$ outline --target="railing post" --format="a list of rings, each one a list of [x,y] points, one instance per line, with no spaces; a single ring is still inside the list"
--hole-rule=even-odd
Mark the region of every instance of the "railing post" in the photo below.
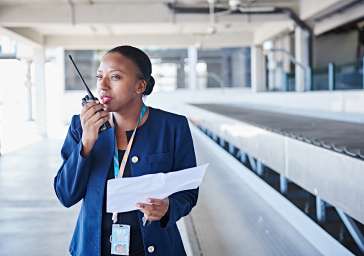
[[[257,169],[256,171],[259,176],[262,176],[264,171],[264,166],[262,162],[258,160],[257,159],[256,165],[257,163]]]
[[[363,55],[362,64],[362,87],[364,90],[364,57]]]
[[[254,158],[249,155],[248,154],[248,159],[253,172],[255,172],[256,174],[257,170],[257,164]]]
[[[310,91],[314,90],[313,89],[313,82],[312,69],[309,67],[307,67],[305,71],[306,73],[306,77],[305,84],[306,82],[305,88],[306,86],[305,90]]]
[[[341,209],[337,208],[336,209],[338,213],[338,214],[346,227],[354,240],[356,244],[361,252],[362,253],[364,253],[364,236],[363,234],[357,225],[352,218],[344,213]]]
[[[240,160],[242,163],[246,163],[247,159],[247,155],[242,151],[240,150],[239,154],[240,156]]]
[[[326,206],[325,202],[321,200],[319,196],[316,196],[316,216],[318,221],[322,223],[323,222],[326,220]]]
[[[282,194],[286,194],[288,190],[288,182],[286,178],[281,173],[280,175],[280,191]]]
[[[330,62],[328,65],[328,80],[329,90],[331,91],[335,90],[335,64]]]

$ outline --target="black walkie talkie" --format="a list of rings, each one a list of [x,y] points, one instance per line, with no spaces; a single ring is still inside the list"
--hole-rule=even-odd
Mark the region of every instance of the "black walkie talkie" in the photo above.
[[[68,55],[68,56],[76,70],[85,87],[87,91],[88,95],[85,96],[82,100],[82,106],[88,102],[89,101],[94,101],[98,100],[92,93],[86,83],[82,76],[73,59],[71,55]],[[111,126],[109,122],[107,121],[100,127],[99,132],[99,133],[108,129],[112,127]]]

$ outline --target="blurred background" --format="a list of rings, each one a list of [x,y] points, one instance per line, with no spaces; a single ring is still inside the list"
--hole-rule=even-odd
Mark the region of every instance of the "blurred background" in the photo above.
[[[69,209],[63,208],[57,200],[53,190],[53,179],[61,163],[60,150],[72,115],[80,112],[81,98],[85,96],[84,88],[67,57],[71,53],[87,83],[96,94],[96,70],[105,51],[119,45],[129,44],[143,49],[151,59],[156,82],[153,93],[145,99],[147,105],[188,116],[199,163],[211,163],[201,188],[198,204],[191,214],[180,221],[179,226],[188,255],[364,255],[364,90],[364,0],[71,0],[0,0],[0,255],[68,255],[68,247],[78,212],[78,206]]]

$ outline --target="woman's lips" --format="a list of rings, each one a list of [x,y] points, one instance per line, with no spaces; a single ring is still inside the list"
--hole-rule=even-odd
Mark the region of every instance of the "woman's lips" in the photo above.
[[[101,100],[103,104],[105,104],[109,103],[112,99],[112,98],[108,96],[104,96],[100,98],[102,99]]]

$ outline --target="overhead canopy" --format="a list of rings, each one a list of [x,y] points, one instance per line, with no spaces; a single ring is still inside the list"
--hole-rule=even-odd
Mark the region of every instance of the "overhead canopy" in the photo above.
[[[222,47],[249,46],[254,43],[254,32],[269,24],[274,27],[290,20],[286,15],[277,15],[265,14],[233,15],[225,12],[216,14],[214,24],[208,14],[209,6],[207,0],[195,1],[173,1],[186,7],[188,11],[182,14],[175,11],[168,6],[168,1],[162,0],[76,0],[0,0],[0,25],[9,31],[15,33],[36,44],[52,47],[59,46],[75,49],[83,49],[108,48],[112,45],[123,44],[131,44],[140,46],[159,47],[187,47],[195,44],[205,47]],[[241,6],[248,9],[277,6],[286,7],[297,10],[299,1],[276,0],[246,1],[241,0]],[[215,8],[232,8],[228,0],[221,1],[215,1]],[[196,13],[192,11],[196,7],[205,8],[208,13]]]

